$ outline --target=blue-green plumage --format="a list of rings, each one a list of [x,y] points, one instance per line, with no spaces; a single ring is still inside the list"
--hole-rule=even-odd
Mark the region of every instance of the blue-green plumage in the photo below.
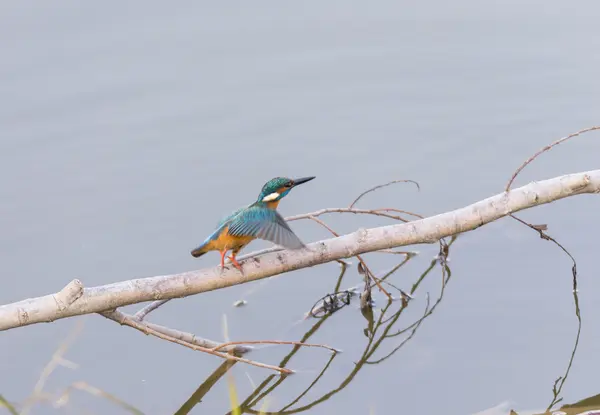
[[[274,209],[270,209],[260,205],[255,204],[242,211],[232,218],[230,222],[228,231],[230,235],[239,236],[251,236],[269,241],[287,248],[297,249],[305,246],[293,232],[280,214]]]
[[[293,232],[283,218],[276,210],[280,200],[287,195],[292,188],[315,178],[311,177],[292,180],[287,178],[279,177],[271,180],[264,185],[256,202],[237,210],[219,222],[214,232],[199,246],[191,252],[192,256],[198,257],[213,249],[221,252],[221,266],[224,266],[224,256],[228,250],[233,251],[230,258],[235,266],[241,270],[241,266],[237,262],[235,257],[240,250],[254,239],[263,239],[290,249],[298,249],[304,247],[303,243]]]

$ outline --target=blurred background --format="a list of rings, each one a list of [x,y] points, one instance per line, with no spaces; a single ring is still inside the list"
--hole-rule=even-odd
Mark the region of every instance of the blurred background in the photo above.
[[[368,187],[395,179],[418,180],[421,192],[409,184],[386,188],[361,200],[359,208],[396,207],[432,216],[501,192],[515,169],[540,147],[574,131],[600,123],[600,2],[570,3],[556,0],[487,2],[469,0],[409,2],[308,1],[300,2],[121,2],[110,0],[101,2],[0,2],[0,202],[0,305],[57,291],[76,276],[90,286],[217,265],[218,253],[195,259],[188,252],[208,235],[222,215],[255,200],[263,183],[274,176],[318,176],[297,189],[279,205],[284,216],[346,205]],[[568,256],[516,221],[504,219],[458,238],[451,250],[452,279],[438,308],[399,352],[381,364],[365,366],[343,390],[305,412],[312,414],[472,414],[497,406],[543,410],[552,399],[552,384],[566,369],[577,333]],[[28,398],[43,368],[80,319],[84,328],[66,355],[79,369],[58,368],[47,381],[46,390],[53,394],[80,380],[117,396],[148,414],[173,414],[223,361],[140,333],[94,315],[7,331],[0,334],[0,394],[13,403]],[[334,263],[290,273],[266,283],[254,283],[170,302],[149,316],[151,321],[222,341],[224,315],[229,337],[234,340],[299,339],[314,323],[300,321],[315,301],[333,289],[340,267]],[[549,230],[578,260],[582,332],[578,351],[562,394],[566,402],[597,394],[598,329],[598,196],[579,196],[522,213],[524,219],[549,225]],[[351,304],[309,340],[343,349],[319,385],[303,398],[307,403],[339,385],[352,369],[366,342],[364,316]],[[543,155],[523,172],[516,184],[598,168],[599,132],[581,136]],[[329,357],[322,349],[298,353],[288,366],[299,371],[270,396],[269,408],[279,408],[307,387]],[[75,392],[66,408],[76,413],[126,413],[123,408],[85,392]],[[437,246],[427,246],[392,279],[400,287],[409,288],[437,252]],[[223,380],[191,413],[218,414],[229,411],[228,385]],[[391,223],[384,219],[337,215],[323,218],[340,233]],[[232,370],[241,399],[271,372],[237,364]],[[399,327],[408,325],[425,307],[425,292],[439,290],[439,277],[432,276]],[[306,243],[328,237],[327,232],[312,222],[292,222],[295,231]],[[251,358],[275,365],[290,349],[282,346],[260,349]],[[375,272],[390,268],[398,258],[375,253],[366,257]],[[343,287],[361,282],[355,268],[350,268]],[[31,413],[65,413],[42,402]],[[400,338],[383,346],[382,356],[394,348]],[[240,297],[248,300],[246,308],[231,307]],[[249,252],[269,244],[257,242],[244,250]]]

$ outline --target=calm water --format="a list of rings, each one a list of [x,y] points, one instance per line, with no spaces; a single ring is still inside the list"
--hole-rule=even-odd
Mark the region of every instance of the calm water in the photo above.
[[[570,132],[600,123],[600,3],[589,1],[571,3],[549,0],[487,3],[473,1],[443,2],[239,2],[230,5],[204,2],[1,3],[0,28],[3,55],[0,67],[0,248],[1,304],[56,291],[77,276],[89,287],[136,277],[173,273],[217,264],[217,253],[194,261],[188,251],[209,233],[220,216],[254,199],[265,180],[278,175],[318,177],[295,191],[280,206],[286,215],[346,205],[366,187],[394,179],[418,179],[422,191],[405,184],[368,196],[360,207],[398,207],[428,215],[443,212],[500,192],[516,167],[536,149]],[[439,306],[401,350],[381,364],[364,366],[346,387],[305,414],[472,414],[501,404],[492,414],[507,413],[507,409],[544,409],[552,399],[552,382],[565,371],[577,331],[568,258],[515,221],[503,220],[459,238],[451,250],[452,279]],[[21,402],[30,394],[45,364],[80,319],[85,327],[65,357],[80,365],[77,371],[59,367],[47,381],[46,391],[57,392],[80,379],[117,396],[149,414],[173,414],[222,361],[119,326],[97,315],[3,332],[0,336],[0,395]],[[222,340],[224,314],[230,339],[300,339],[315,321],[299,322],[316,299],[333,290],[340,267],[328,264],[257,284],[247,285],[171,302],[150,316],[151,321]],[[598,393],[597,376],[599,330],[597,249],[599,228],[597,196],[582,196],[524,213],[522,217],[543,224],[577,257],[583,323],[580,346],[562,395],[567,403]],[[366,345],[365,319],[353,305],[332,317],[309,340],[345,349],[318,383],[298,404],[306,405],[337,387],[353,369]],[[551,151],[525,170],[518,183],[599,167],[600,137],[590,133]],[[329,357],[323,350],[308,350],[297,353],[288,366],[300,372],[271,393],[268,409],[280,409],[302,392],[320,372]],[[102,399],[75,391],[67,407],[75,413],[126,413]],[[428,246],[391,280],[408,289],[436,254],[436,246]],[[405,327],[423,312],[427,290],[436,295],[441,281],[438,269],[423,284],[397,328]],[[232,369],[241,400],[269,375],[269,371],[238,365]],[[226,414],[228,390],[223,378],[191,413]],[[330,216],[327,222],[341,233],[390,222],[359,217]],[[327,232],[307,221],[292,224],[304,241],[326,238]],[[276,364],[291,348],[285,346],[260,349],[251,358]],[[366,257],[376,272],[390,268],[398,258],[375,254]],[[389,353],[404,338],[400,336],[383,343],[375,357]],[[345,275],[344,288],[361,281],[354,267]],[[33,414],[57,413],[48,405],[40,405]],[[233,301],[246,297],[247,308],[232,308]]]

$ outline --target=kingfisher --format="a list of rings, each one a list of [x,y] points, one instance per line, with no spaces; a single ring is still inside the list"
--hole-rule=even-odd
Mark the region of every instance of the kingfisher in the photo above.
[[[265,183],[256,201],[249,205],[241,208],[221,220],[213,233],[204,240],[201,245],[191,251],[191,255],[197,258],[210,251],[219,251],[221,255],[221,266],[223,270],[226,253],[231,250],[229,258],[234,266],[242,273],[242,268],[236,259],[236,254],[254,239],[261,239],[269,241],[289,249],[299,249],[305,246],[301,240],[294,233],[281,215],[276,210],[280,202],[294,187],[312,180],[315,176],[294,179],[283,177],[276,177]]]

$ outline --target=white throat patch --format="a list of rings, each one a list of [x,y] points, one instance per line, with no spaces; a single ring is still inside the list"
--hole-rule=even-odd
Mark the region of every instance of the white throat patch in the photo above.
[[[275,192],[266,196],[261,200],[264,202],[268,202],[276,200],[280,195],[279,193]]]

